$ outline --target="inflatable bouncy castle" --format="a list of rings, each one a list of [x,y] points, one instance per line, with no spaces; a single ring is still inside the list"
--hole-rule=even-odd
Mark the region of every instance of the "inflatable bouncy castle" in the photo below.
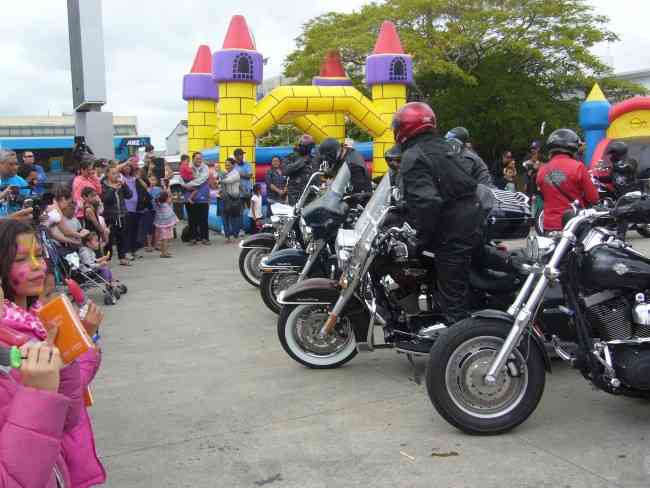
[[[650,167],[650,97],[634,97],[613,105],[609,103],[598,84],[595,84],[586,101],[581,104],[579,115],[579,123],[584,132],[586,145],[585,156],[585,164],[590,165],[602,160],[611,141],[616,140],[621,140],[626,142],[629,148],[629,155],[640,163],[640,167]]]
[[[278,149],[256,148],[256,140],[278,124],[292,124],[319,142],[330,136],[344,141],[346,120],[351,121],[373,137],[373,144],[364,146],[362,153],[371,160],[374,176],[383,174],[387,169],[383,154],[394,142],[391,126],[392,116],[406,101],[407,86],[413,81],[412,57],[404,52],[394,24],[387,21],[382,24],[373,52],[366,60],[366,82],[371,91],[371,99],[353,87],[342,65],[338,54],[335,50],[327,53],[318,76],[314,78],[311,86],[279,86],[258,101],[256,88],[263,80],[263,56],[257,49],[244,17],[236,14],[231,20],[221,49],[213,53],[204,45],[199,47],[191,71],[183,78],[183,98],[188,104],[188,148],[190,152],[202,151],[207,158],[222,162],[240,147],[246,152],[246,160],[255,167],[255,163],[268,163]],[[258,164],[255,171],[258,181],[262,181],[267,167]]]

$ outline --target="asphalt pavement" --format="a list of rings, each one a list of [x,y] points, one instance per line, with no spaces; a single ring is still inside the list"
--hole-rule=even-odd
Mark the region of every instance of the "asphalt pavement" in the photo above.
[[[129,286],[129,292],[116,306],[108,307],[103,333],[104,362],[94,384],[95,405],[91,408],[97,449],[108,471],[108,487],[267,487],[272,488],[405,487],[546,487],[563,488],[648,487],[650,483],[650,401],[614,397],[592,389],[577,373],[556,360],[540,405],[530,419],[513,432],[497,437],[470,437],[451,427],[432,408],[424,387],[413,382],[414,371],[403,355],[387,350],[359,355],[339,370],[312,371],[291,360],[280,347],[276,333],[276,318],[262,303],[258,291],[241,279],[237,266],[238,248],[215,236],[212,247],[173,244],[174,259],[160,259],[157,254],[147,254],[131,268],[115,268],[117,276]],[[635,245],[650,256],[650,240],[637,239]]]

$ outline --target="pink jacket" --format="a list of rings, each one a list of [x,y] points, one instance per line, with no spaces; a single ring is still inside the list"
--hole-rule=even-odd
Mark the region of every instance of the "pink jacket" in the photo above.
[[[63,451],[70,473],[73,488],[86,488],[105,483],[106,475],[104,468],[99,459],[96,452],[91,420],[85,406],[81,408],[79,424],[70,431],[66,432],[63,439]],[[90,350],[75,361],[79,364],[82,392],[89,386],[99,368],[101,361],[101,352]]]
[[[19,382],[19,373],[13,370],[10,375],[0,373],[0,487],[25,488],[57,488],[57,475],[66,488],[84,487],[103,482],[105,475],[95,453],[90,422],[83,406],[82,383],[90,382],[99,365],[99,356],[93,351],[61,370],[61,381],[58,393],[45,392],[22,386]],[[29,340],[42,340],[46,338],[46,333],[37,317],[30,313],[5,300],[4,315],[0,320],[0,326],[16,332]]]

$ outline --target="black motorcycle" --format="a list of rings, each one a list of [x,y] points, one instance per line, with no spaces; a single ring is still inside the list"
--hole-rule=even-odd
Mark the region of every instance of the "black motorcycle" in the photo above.
[[[358,205],[359,197],[355,195],[345,195],[352,175],[346,164],[340,169],[324,194],[304,208],[299,223],[300,234],[306,246],[278,250],[264,257],[260,263],[261,278],[260,283],[260,294],[265,305],[276,314],[280,313],[281,305],[277,300],[278,294],[292,285],[309,277],[319,276],[335,278],[337,269],[334,251],[334,242],[339,228],[353,226],[361,212]]]
[[[561,235],[551,240],[529,239],[528,255],[538,261],[535,272],[528,277],[508,312],[487,309],[476,313],[469,319],[452,326],[439,337],[431,351],[427,371],[427,391],[436,410],[451,424],[470,434],[496,434],[508,431],[526,420],[535,409],[543,394],[546,372],[550,370],[550,362],[541,336],[547,331],[539,316],[544,312],[543,297],[550,286],[560,282],[564,291],[564,305],[560,307],[569,319],[564,333],[578,343],[576,352],[568,352],[559,345],[557,337],[553,337],[557,355],[571,364],[594,386],[611,394],[650,398],[650,301],[646,298],[650,285],[650,260],[622,240],[612,224],[631,221],[645,221],[626,214],[625,208],[619,204],[616,209],[582,210],[567,222]]]
[[[276,203],[270,208],[273,214],[270,219],[271,223],[264,226],[261,232],[248,236],[240,242],[239,246],[241,250],[239,258],[239,266],[240,272],[246,281],[255,287],[259,287],[262,274],[259,267],[261,260],[266,256],[284,248],[305,248],[306,244],[300,223],[300,219],[303,208],[310,198],[321,193],[321,189],[314,184],[324,173],[316,172],[310,178],[298,202],[293,206]]]
[[[389,175],[385,175],[353,230],[340,230],[337,237],[336,248],[341,274],[339,281],[323,278],[307,279],[281,294],[278,300],[283,306],[278,322],[278,337],[283,348],[295,361],[311,368],[335,368],[351,360],[359,351],[368,352],[382,348],[394,348],[409,355],[426,355],[437,335],[446,328],[441,310],[436,300],[434,254],[427,252],[418,254],[414,231],[407,223],[403,223],[402,209],[391,205],[391,187]],[[523,281],[523,274],[515,271],[502,254],[495,253],[501,257],[502,272],[491,271],[481,267],[474,268],[469,277],[473,308],[489,307],[504,308]],[[508,221],[498,219],[493,215],[494,224],[512,232],[511,237],[527,234],[530,223],[530,213],[525,195],[510,195],[509,210],[503,205],[499,206],[501,215],[509,214]],[[375,326],[383,327],[383,344],[375,344]],[[495,249],[489,245],[486,250],[494,255]],[[389,219],[397,220],[395,225],[388,224]]]

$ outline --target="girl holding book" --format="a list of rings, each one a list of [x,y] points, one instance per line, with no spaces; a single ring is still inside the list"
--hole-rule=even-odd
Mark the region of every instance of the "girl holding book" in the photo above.
[[[3,449],[0,455],[0,486],[17,487],[35,486],[49,488],[63,487],[83,488],[104,482],[104,471],[96,457],[86,450],[88,445],[78,440],[92,438],[92,431],[88,431],[89,424],[80,423],[83,408],[82,381],[79,361],[73,361],[64,368],[60,353],[53,345],[57,330],[47,332],[36,313],[39,305],[38,299],[44,292],[46,268],[40,244],[31,226],[17,221],[6,220],[0,223],[0,342],[4,346],[20,346],[23,358],[20,369],[0,373],[0,445],[20,448]],[[81,437],[73,436],[80,431],[85,434]],[[94,365],[86,371],[97,370]]]

